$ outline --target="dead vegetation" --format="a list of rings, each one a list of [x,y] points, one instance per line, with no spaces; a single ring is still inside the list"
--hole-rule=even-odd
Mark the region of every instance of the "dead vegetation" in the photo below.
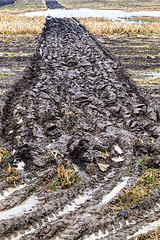
[[[127,208],[132,206],[135,204],[139,204],[140,201],[144,199],[144,197],[148,195],[150,191],[151,191],[156,188],[159,187],[160,183],[160,170],[154,169],[147,169],[142,175],[134,184],[130,189],[124,189],[124,194],[121,194],[116,201],[116,204],[125,208]]]
[[[9,151],[5,148],[0,148],[0,163],[4,161],[2,160],[6,160],[4,159],[6,158],[10,155]]]
[[[149,79],[151,78],[147,79],[144,79],[134,78],[134,81],[138,84],[160,84],[160,78],[154,79]]]
[[[17,181],[18,183],[19,181],[18,173],[20,172],[16,169],[11,167],[10,163],[8,163],[8,164],[7,178],[6,179],[8,183],[16,185]]]
[[[160,228],[155,231],[154,232],[143,235],[141,235],[137,237],[136,237],[132,240],[159,240],[160,238]]]
[[[154,22],[149,24],[143,23],[139,24],[135,24],[127,22],[117,21],[113,21],[103,18],[79,18],[80,23],[88,29],[92,34],[100,36],[101,35],[109,34],[124,33],[155,33],[159,34],[160,32],[160,23],[158,22]]]
[[[60,152],[56,150],[54,151],[49,149],[48,151],[49,151],[54,158],[54,159],[58,165],[57,174],[57,178],[56,176],[50,184],[51,187],[64,188],[70,187],[77,179],[77,174],[74,170],[69,160],[65,158],[64,159],[64,155],[60,153]]]
[[[0,11],[0,34],[39,34],[41,33],[44,26],[45,20],[45,18],[43,17],[35,17],[31,18],[26,16],[22,16],[16,15],[21,13],[25,11],[14,10],[16,11],[11,11],[7,10],[9,11]]]

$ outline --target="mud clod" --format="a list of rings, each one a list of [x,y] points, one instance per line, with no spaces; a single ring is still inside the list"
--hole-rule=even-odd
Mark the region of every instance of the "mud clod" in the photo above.
[[[118,217],[123,218],[128,218],[128,213],[125,211],[121,209],[120,209],[117,215]]]

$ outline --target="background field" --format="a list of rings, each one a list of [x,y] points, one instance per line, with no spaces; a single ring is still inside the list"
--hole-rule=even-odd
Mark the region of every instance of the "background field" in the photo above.
[[[14,4],[8,5],[2,8],[0,8],[1,9],[39,9],[46,8],[46,1],[44,0],[16,0]]]
[[[131,1],[127,0],[80,0],[82,1],[76,0],[59,0],[59,3],[68,8],[78,8],[82,7],[93,8],[109,8],[114,9],[112,8],[121,9],[127,9],[125,8],[132,10],[133,8],[136,9],[152,9],[156,10],[160,9],[160,1],[158,0],[129,0]]]

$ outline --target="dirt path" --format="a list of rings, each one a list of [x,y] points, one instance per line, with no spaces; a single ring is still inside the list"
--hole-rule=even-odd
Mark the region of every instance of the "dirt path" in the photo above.
[[[0,204],[0,235],[1,239],[96,239],[122,239],[126,239],[129,235],[133,234],[142,226],[150,221],[158,219],[159,215],[159,189],[153,190],[135,209],[127,208],[127,216],[120,218],[116,216],[120,208],[115,206],[114,212],[109,204],[114,203],[114,198],[123,189],[130,186],[140,174],[141,170],[138,166],[138,159],[149,156],[151,160],[147,167],[159,168],[159,162],[159,111],[155,104],[146,99],[138,87],[133,83],[121,64],[115,60],[108,51],[73,19],[53,19],[47,21],[46,29],[42,34],[35,53],[32,57],[22,79],[17,82],[12,88],[5,99],[1,120],[1,146],[9,146],[12,151],[9,160],[12,167],[21,169],[18,173],[8,167],[8,161],[1,162],[1,186],[2,192]],[[50,187],[55,181],[58,166],[65,161],[64,157],[70,160],[72,168],[79,176],[70,188],[62,189]],[[9,181],[13,181],[15,174],[17,174],[19,183],[19,189],[14,188],[12,183],[12,189],[8,190]],[[10,177],[6,183],[6,172],[10,172]],[[49,153],[48,149],[54,152],[54,157]]]

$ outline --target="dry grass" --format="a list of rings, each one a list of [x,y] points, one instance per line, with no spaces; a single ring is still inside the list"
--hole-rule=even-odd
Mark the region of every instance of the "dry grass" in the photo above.
[[[52,187],[64,188],[69,187],[77,180],[77,174],[72,168],[72,166],[69,160],[63,157],[65,156],[62,154],[57,150],[52,150],[48,149],[49,153],[53,156],[58,166],[58,167],[57,171],[58,175],[57,177],[53,179],[52,183],[49,185]]]
[[[23,12],[22,11],[16,10],[14,11],[0,11],[0,34],[37,34],[41,33],[44,26],[45,20],[45,18],[43,17],[36,17],[32,18],[24,16],[20,16],[16,15]]]
[[[8,157],[10,153],[9,152],[8,150],[4,148],[0,148],[0,163],[7,157]]]
[[[58,168],[58,175],[61,187],[62,188],[70,187],[72,183],[73,184],[75,182],[77,175],[75,171],[69,167],[69,166],[65,168],[63,164],[61,164]]]
[[[125,208],[131,207],[132,205],[137,204],[142,200],[144,199],[144,197],[148,195],[150,191],[160,186],[160,172],[159,170],[155,170],[147,169],[143,174],[135,183],[131,188],[132,189],[124,189],[124,194],[121,194],[116,201],[117,205],[122,206]]]
[[[16,185],[17,182],[19,182],[19,177],[18,176],[19,170],[16,169],[11,167],[10,163],[8,163],[8,164],[7,179],[6,179],[8,183]]]
[[[138,84],[150,84],[159,85],[160,83],[160,78],[154,79],[142,79],[136,78],[138,79],[134,78],[134,81]]]
[[[159,229],[154,232],[143,235],[141,235],[137,237],[136,237],[132,240],[159,240],[160,238],[160,229]]]
[[[44,9],[48,8],[46,6],[46,1],[44,0],[31,0],[33,1],[29,0],[16,0],[14,4],[6,5],[0,9],[4,10],[2,9],[6,10],[11,9],[11,10],[18,9],[26,10],[31,9],[41,9],[46,8]]]
[[[143,24],[135,24],[126,22],[116,21],[115,22],[104,18],[79,18],[80,23],[88,29],[92,34],[97,35],[113,34],[118,33],[155,33],[159,34],[160,32],[160,23],[156,22],[149,24],[141,23]]]

